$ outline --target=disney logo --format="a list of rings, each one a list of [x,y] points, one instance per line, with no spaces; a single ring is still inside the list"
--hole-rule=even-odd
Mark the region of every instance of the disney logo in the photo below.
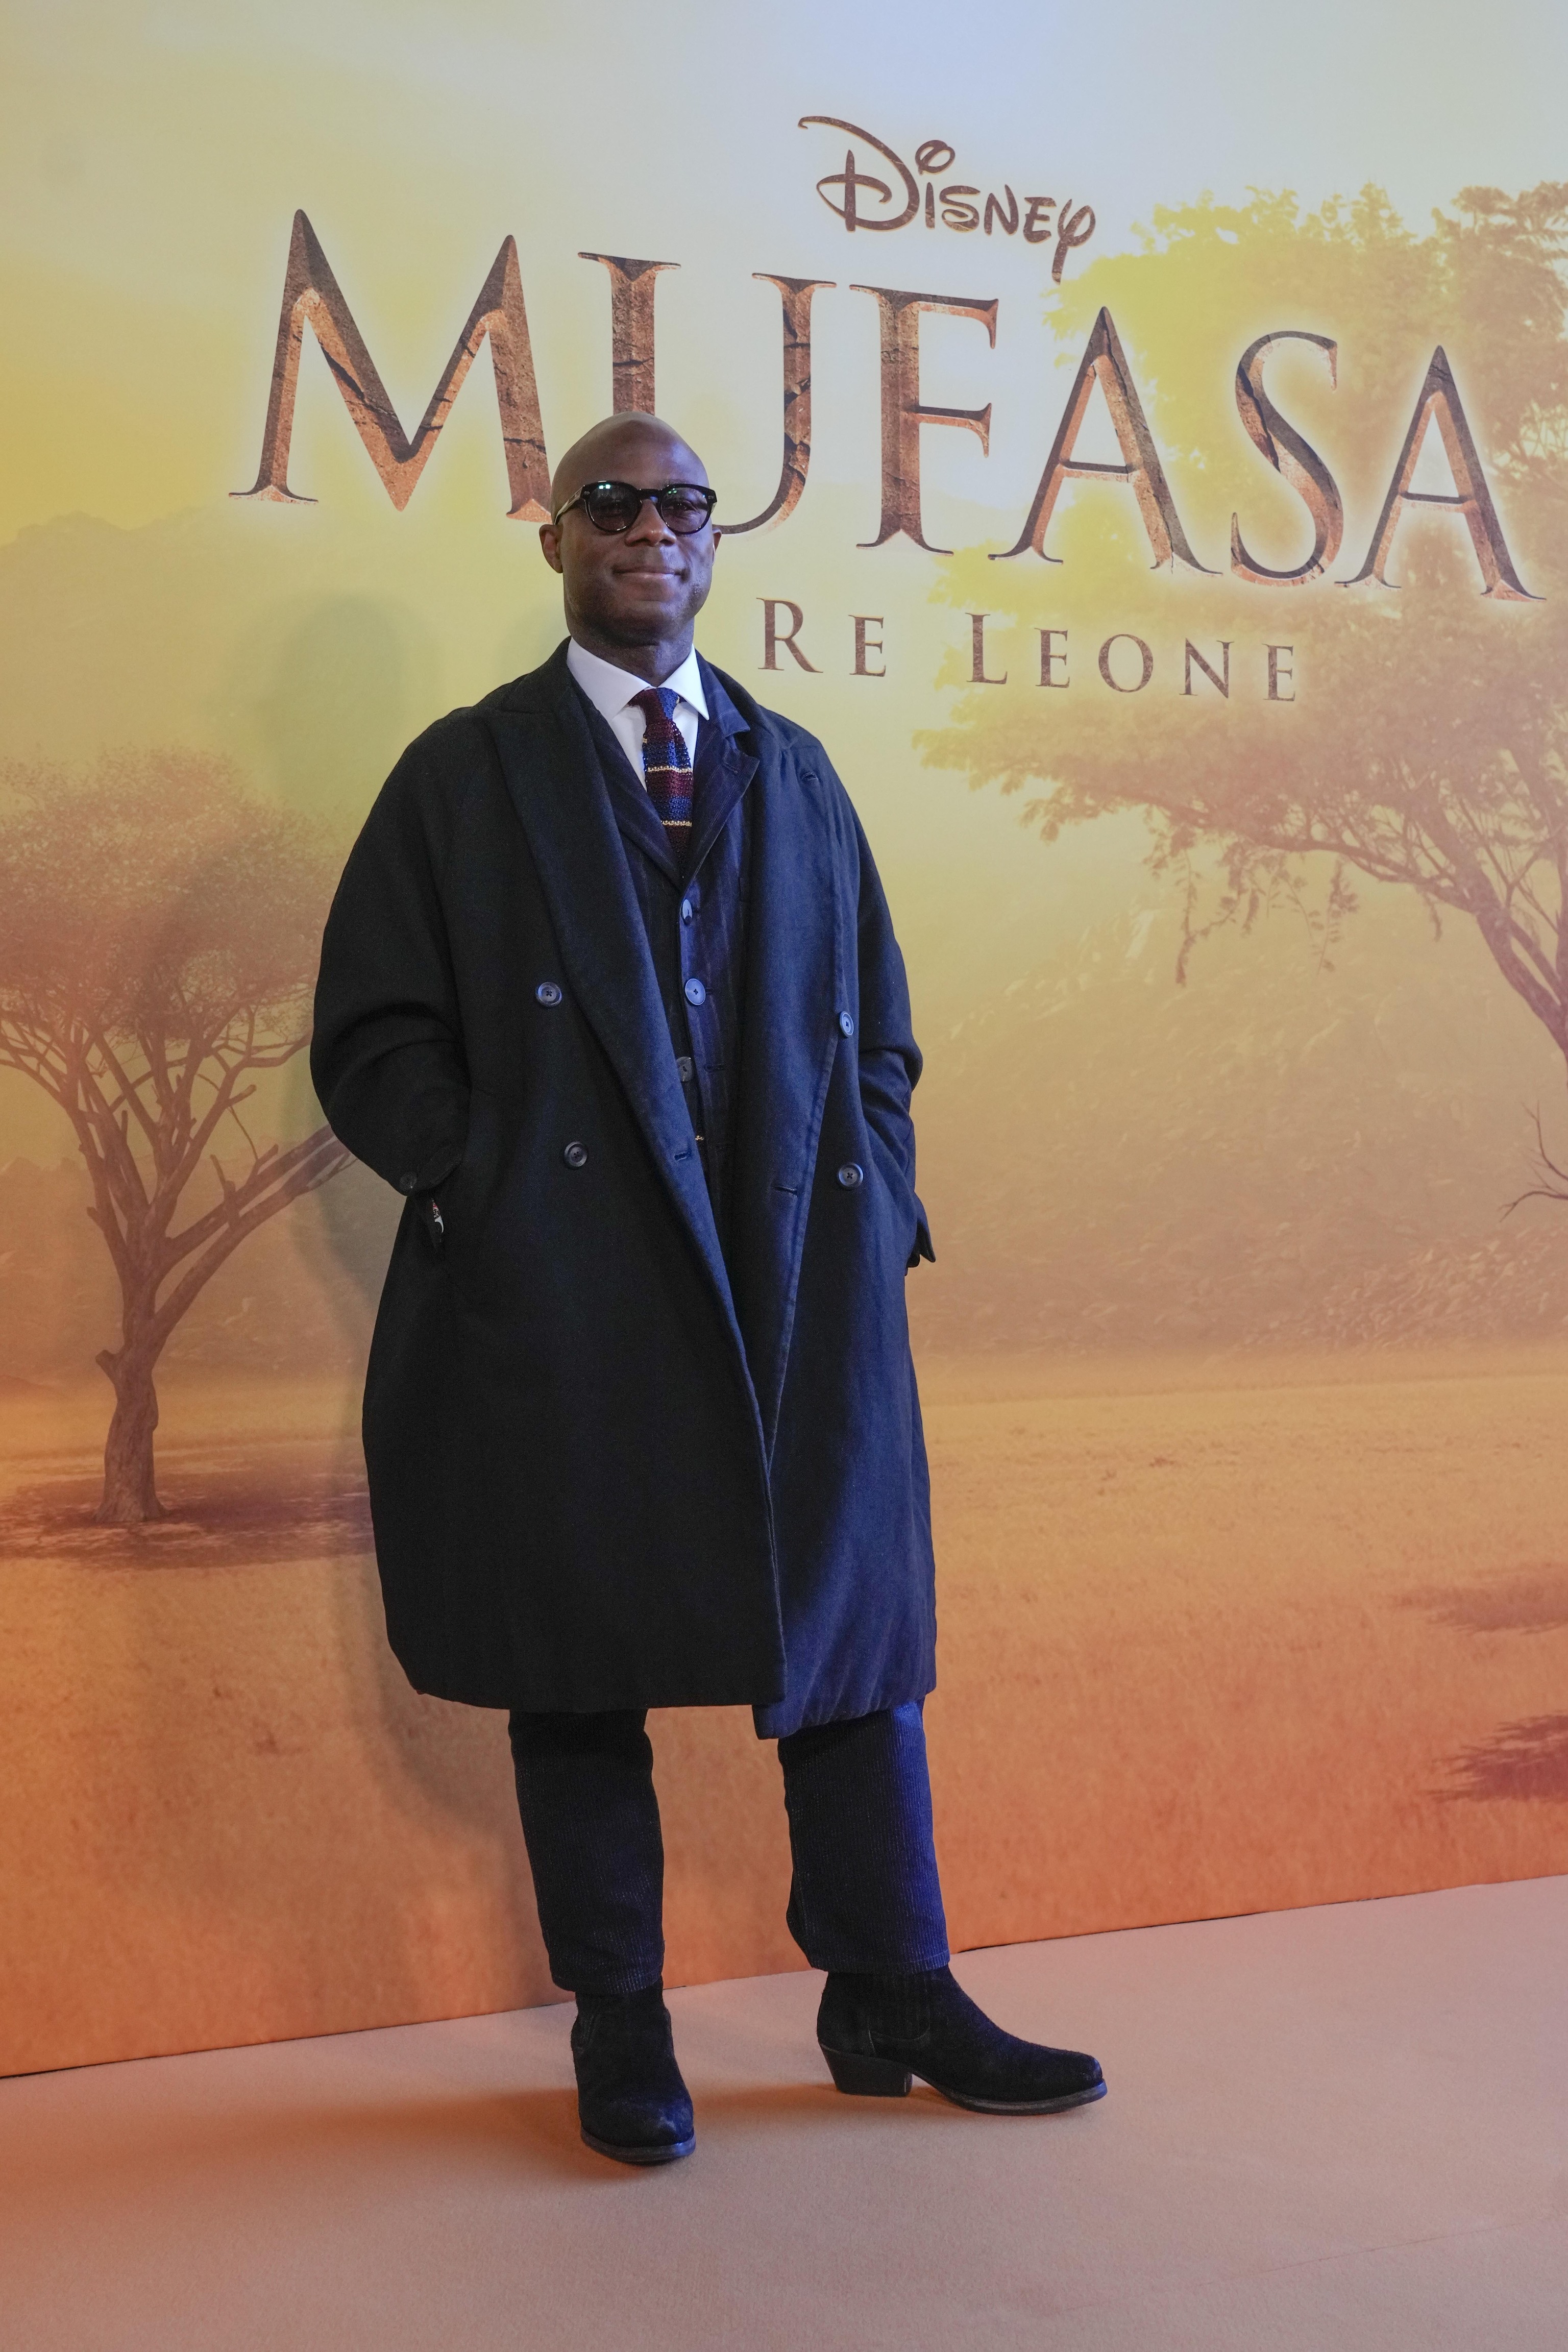
[[[866,130],[836,117],[801,117],[797,127],[826,126],[847,133],[889,167],[890,179],[860,168],[854,144],[847,149],[842,172],[826,174],[816,184],[825,204],[844,221],[847,230],[894,231],[921,216],[928,230],[942,225],[964,234],[981,228],[990,236],[998,226],[1008,236],[1021,232],[1026,244],[1055,243],[1050,276],[1059,283],[1068,252],[1088,241],[1097,223],[1091,206],[1039,195],[1018,197],[1005,182],[1002,195],[986,193],[982,208],[978,185],[936,183],[955,165],[955,149],[944,140],[925,140],[915,152],[913,171],[889,145]]]

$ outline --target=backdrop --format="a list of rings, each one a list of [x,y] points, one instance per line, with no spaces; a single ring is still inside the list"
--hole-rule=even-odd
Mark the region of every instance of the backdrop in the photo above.
[[[1232,4],[860,8],[271,0],[265,8],[13,0],[0,89],[0,2066],[26,2069],[547,2000],[499,1717],[416,1699],[384,1646],[357,1450],[358,1382],[396,1203],[323,1136],[300,1053],[321,916],[347,843],[402,744],[430,719],[544,657],[561,622],[534,531],[550,464],[600,414],[657,404],[707,456],[726,527],[703,649],[827,741],[868,827],[905,944],[928,1070],[915,1108],[938,1261],[909,1284],[932,1451],[942,1643],[930,1723],[942,1865],[960,1947],[1555,1870],[1568,1810],[1568,1207],[1565,642],[1568,638],[1568,342],[1564,342],[1563,15],[1547,0],[1317,8],[1309,25]],[[794,1966],[776,1761],[740,1713],[658,1719],[674,1982]]]

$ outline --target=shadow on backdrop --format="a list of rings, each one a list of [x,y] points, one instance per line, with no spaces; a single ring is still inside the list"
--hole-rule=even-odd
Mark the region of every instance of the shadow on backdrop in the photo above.
[[[1516,1800],[1568,1802],[1568,1714],[1561,1713],[1523,1719],[1504,1725],[1491,1739],[1461,1752],[1455,1761],[1456,1784],[1441,1792],[1447,1800]]]
[[[290,806],[354,827],[409,740],[441,713],[440,665],[432,633],[410,608],[364,594],[343,593],[304,602],[291,601],[265,613],[246,642],[232,654],[220,691],[224,709],[239,719],[244,749],[265,785]]]
[[[1476,1633],[1550,1632],[1568,1626],[1568,1563],[1547,1561],[1483,1583],[1452,1588],[1418,1589],[1401,1597],[1399,1606],[1424,1611],[1436,1622]]]

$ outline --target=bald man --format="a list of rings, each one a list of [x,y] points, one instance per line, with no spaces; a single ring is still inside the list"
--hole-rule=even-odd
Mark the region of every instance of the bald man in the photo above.
[[[952,1978],[933,1844],[921,1706],[935,1680],[933,1577],[926,1466],[902,1293],[907,1271],[932,1254],[915,1179],[910,1098],[920,1070],[901,960],[865,835],[820,743],[700,658],[692,637],[716,560],[715,494],[697,454],[658,419],[626,414],[595,426],[561,462],[541,547],[563,583],[568,640],[541,668],[432,726],[398,761],[350,857],[324,938],[311,1070],[334,1132],[406,1197],[368,1363],[363,1433],[390,1643],[417,1690],[508,1713],[521,1819],[552,1976],[578,2002],[572,2039],[583,2138],[603,2156],[646,2165],[689,2155],[695,2129],[663,1999],[662,1848],[645,1719],[648,1707],[750,1705],[759,1736],[777,1740],[792,1849],[789,1929],[825,1982],[817,2040],[840,2092],[900,2097],[916,2075],[961,2105],[1000,2113],[1052,2113],[1104,2095],[1093,2058],[1017,2040],[987,2021]]]

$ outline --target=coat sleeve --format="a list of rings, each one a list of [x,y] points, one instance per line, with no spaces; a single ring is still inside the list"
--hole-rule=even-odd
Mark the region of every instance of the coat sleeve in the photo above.
[[[405,1194],[425,1193],[442,1182],[461,1158],[468,1129],[469,1081],[462,1046],[458,1003],[439,887],[450,831],[452,767],[425,737],[410,748],[383,789],[349,857],[327,919],[316,993],[310,1065],[314,1086],[333,1131],[355,1155]]]
[[[889,1152],[914,1193],[915,1179],[915,1138],[910,1101],[922,1068],[922,1058],[913,1036],[905,967],[869,845],[851,805],[859,873],[857,929],[858,994],[859,1091],[867,1124]],[[909,1265],[935,1258],[926,1213],[916,1192],[917,1233]]]

